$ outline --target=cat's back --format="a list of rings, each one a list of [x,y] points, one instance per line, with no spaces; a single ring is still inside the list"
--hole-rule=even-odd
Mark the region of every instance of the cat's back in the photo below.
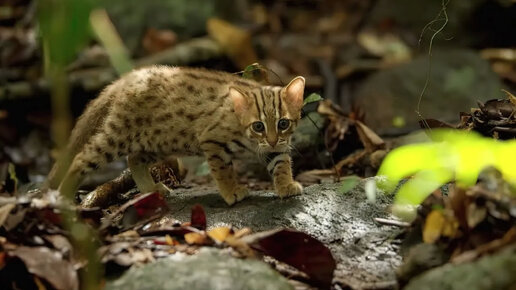
[[[201,68],[175,67],[159,65],[155,65],[134,70],[128,73],[111,85],[119,91],[129,95],[142,94],[158,94],[202,96],[207,96],[221,90],[227,90],[227,87],[232,85],[244,88],[255,88],[261,86],[257,82],[239,77],[239,75],[221,71],[210,70]]]

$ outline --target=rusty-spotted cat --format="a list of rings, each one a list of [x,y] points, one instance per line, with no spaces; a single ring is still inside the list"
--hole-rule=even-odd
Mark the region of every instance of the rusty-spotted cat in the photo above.
[[[141,192],[160,191],[166,193],[169,189],[161,183],[155,184],[149,172],[149,165],[167,156],[204,155],[223,199],[230,205],[245,198],[249,192],[245,186],[238,184],[231,160],[250,153],[268,156],[267,168],[272,176],[275,190],[281,198],[302,193],[302,186],[293,180],[289,153],[291,136],[300,118],[305,84],[304,77],[297,76],[285,87],[265,86],[229,73],[200,69],[162,66],[153,66],[132,71],[105,88],[98,97],[89,104],[72,131],[67,153],[72,162],[68,168],[56,164],[49,175],[48,183],[51,188],[59,186],[58,191],[75,192],[86,174],[107,163],[124,156],[128,156],[128,165],[138,188]]]

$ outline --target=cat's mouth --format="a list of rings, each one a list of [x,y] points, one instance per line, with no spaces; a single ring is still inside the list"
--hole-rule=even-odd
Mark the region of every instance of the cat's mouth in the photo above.
[[[264,144],[259,144],[260,150],[264,153],[284,152],[287,152],[289,148],[288,144],[278,144],[273,147],[266,143]]]

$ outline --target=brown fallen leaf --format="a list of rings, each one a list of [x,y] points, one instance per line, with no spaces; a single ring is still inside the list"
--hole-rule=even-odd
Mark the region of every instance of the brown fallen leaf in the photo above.
[[[435,128],[454,128],[456,127],[448,123],[435,119],[425,119],[419,121],[420,128],[424,129]]]
[[[296,180],[300,182],[310,184],[317,183],[321,183],[322,180],[325,180],[334,178],[335,174],[335,170],[325,169],[316,169],[312,170],[304,171],[296,176]]]
[[[272,257],[275,259],[290,265],[305,273],[309,276],[311,281],[319,287],[329,289],[333,278],[333,272],[336,267],[336,263],[329,249],[321,242],[305,233],[293,230],[282,229],[254,234],[245,237],[241,239],[248,243],[252,248]]]
[[[1,207],[0,208],[0,227],[2,227],[7,219],[12,209],[15,208],[16,205],[13,203],[9,203],[11,204],[6,204]]]
[[[516,227],[514,226],[508,230],[502,238],[494,240],[488,243],[481,245],[475,249],[463,252],[456,256],[452,257],[451,262],[455,264],[466,263],[470,262],[482,256],[499,250],[507,246],[516,242]]]
[[[355,120],[355,124],[360,139],[365,148],[368,153],[371,153],[377,150],[386,148],[385,147],[385,142],[372,130],[359,120]]]
[[[151,54],[162,51],[173,46],[177,41],[177,35],[171,30],[161,29],[157,29],[152,27],[147,30],[142,41],[142,45],[146,52]]]
[[[207,21],[207,30],[209,35],[218,42],[228,56],[239,68],[243,70],[250,64],[257,62],[258,57],[252,45],[251,39],[251,35],[249,32],[221,19],[213,18]]]
[[[487,208],[484,206],[477,206],[477,204],[473,202],[466,207],[467,217],[466,215],[468,227],[471,229],[475,227],[476,225],[480,223],[486,218],[487,214]]]
[[[72,264],[68,261],[63,259],[61,254],[58,252],[45,247],[31,247],[21,246],[7,252],[10,257],[16,257],[22,260],[26,266],[29,272],[45,280],[52,285],[55,289],[74,290],[79,288],[78,277],[77,273]]]

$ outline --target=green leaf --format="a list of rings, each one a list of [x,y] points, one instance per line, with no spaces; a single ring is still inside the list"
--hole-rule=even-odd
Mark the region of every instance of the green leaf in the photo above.
[[[12,181],[13,185],[13,192],[16,192],[18,187],[19,181],[16,175],[15,167],[14,164],[10,163],[8,165],[8,169],[9,179]]]
[[[444,129],[431,131],[432,142],[407,145],[392,150],[385,158],[379,170],[378,175],[386,175],[386,180],[377,183],[379,187],[392,192],[402,179],[411,176],[413,177],[399,188],[395,201],[395,205],[406,206],[415,206],[423,202],[426,197],[441,186],[453,180],[460,187],[471,186],[475,184],[481,171],[492,166],[501,172],[503,178],[516,194],[516,144],[516,140],[501,141],[483,137],[473,132]]]
[[[253,80],[258,82],[267,81],[267,77],[268,69],[258,63],[254,63],[252,64],[247,66],[242,73],[242,78]]]
[[[307,105],[307,104],[323,100],[323,99],[320,95],[316,93],[313,93],[308,96],[308,97],[304,99],[303,106]]]
[[[90,38],[90,28],[88,19],[91,11],[97,4],[97,0],[64,0],[60,1],[46,0],[40,0],[38,3],[38,21],[41,35],[47,64],[55,64],[64,66],[74,59],[79,50],[87,43]]]
[[[343,194],[347,193],[357,186],[360,180],[359,176],[353,175],[351,176],[344,177],[338,190],[340,192],[339,193]]]
[[[109,17],[107,13],[104,9],[96,9],[91,12],[90,20],[92,29],[103,46],[104,46],[113,66],[120,76],[121,75],[133,69],[134,66],[128,52]]]

